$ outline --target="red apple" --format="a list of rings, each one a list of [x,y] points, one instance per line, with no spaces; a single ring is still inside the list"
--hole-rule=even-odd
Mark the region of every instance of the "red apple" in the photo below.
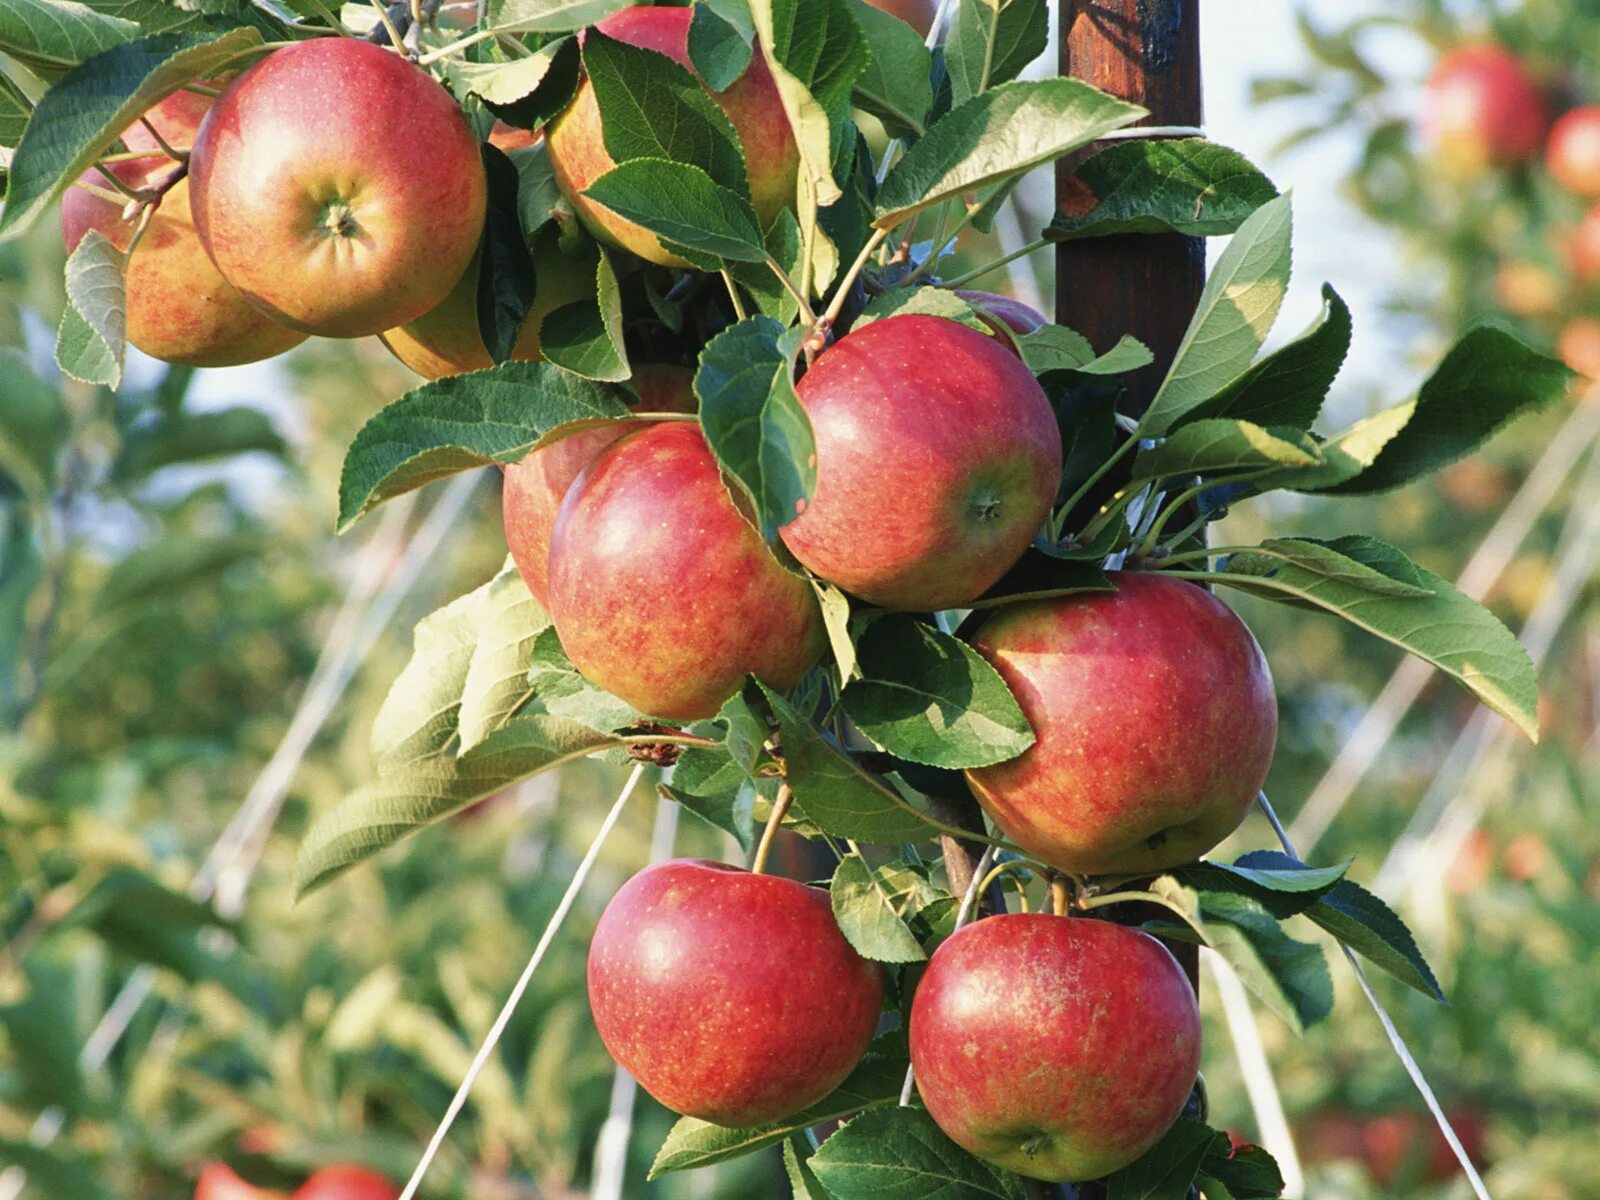
[[[1558,336],[1556,346],[1557,355],[1565,365],[1582,376],[1581,385],[1587,387],[1590,382],[1600,378],[1600,319],[1587,316],[1579,316],[1571,319],[1561,330]]]
[[[605,146],[598,103],[592,85],[585,80],[568,106],[548,126],[549,161],[562,192],[587,227],[598,238],[661,265],[681,267],[689,265],[666,250],[654,234],[584,197],[582,193],[617,164]],[[744,75],[721,93],[707,92],[732,123],[745,152],[751,196],[763,224],[794,203],[799,162],[798,151],[777,87],[761,53],[756,53]],[[686,67],[691,67],[687,45],[692,10],[686,7],[641,6],[624,9],[594,26],[604,35],[627,44],[663,53]]]
[[[380,338],[397,359],[429,380],[486,368],[494,365],[478,327],[478,284],[479,256],[475,252],[460,280],[439,304],[411,322],[385,332]],[[540,334],[545,318],[555,309],[593,295],[597,261],[593,253],[570,258],[558,248],[558,236],[553,229],[543,232],[535,243],[535,297],[523,323],[510,357],[517,360],[540,360]]]
[[[575,479],[600,453],[629,431],[627,426],[591,429],[535,451],[505,469],[502,493],[502,515],[509,551],[530,591],[541,605],[548,606],[548,565],[551,534],[560,505]],[[639,398],[635,408],[642,412],[694,412],[697,402],[692,386],[693,373],[687,368],[662,364],[639,366],[632,381]]]
[[[609,447],[575,480],[561,504],[551,536],[548,563],[549,610],[566,653],[584,676],[646,714],[676,720],[710,718],[751,672],[779,691],[793,687],[821,656],[825,639],[819,608],[808,581],[784,569],[738,510],[698,425],[689,422],[654,423]]]
[[[995,323],[995,319],[1001,321],[1012,333],[1020,335],[1034,332],[1049,323],[1046,317],[1030,306],[1014,298],[986,291],[960,289],[955,293],[978,310],[980,316],[999,333],[1004,333]]]
[[[1141,572],[1113,573],[1116,591],[1077,594],[1003,607],[977,630],[973,645],[1002,674],[1031,723],[1038,741],[1015,760],[966,772],[978,801],[1001,830],[1029,853],[1062,870],[1088,874],[1158,871],[1197,859],[1237,828],[1260,789],[1272,759],[1278,721],[1269,667],[1247,626],[1214,595],[1190,583]]]
[[[1193,989],[1172,955],[1149,935],[1102,921],[1036,913],[994,916],[967,925],[938,947],[916,989],[909,1020],[910,1053],[918,1089],[935,1123],[956,1142],[986,1161],[1029,1177],[1056,1182],[1096,1179],[1129,1164],[1156,1143],[1182,1112],[1194,1085],[1200,1063],[1201,1023]]]
[[[610,1054],[657,1100],[676,1111],[726,1126],[745,1127],[770,1122],[798,1111],[831,1092],[859,1062],[877,1026],[883,995],[880,968],[855,953],[834,922],[827,892],[786,878],[754,874],[726,864],[697,860],[674,860],[649,867],[628,881],[608,905],[595,930],[588,961],[588,993],[597,1029]]]
[[[1424,89],[1421,121],[1424,133],[1437,152],[1442,166],[1454,177],[1469,177],[1491,167],[1515,166],[1534,158],[1542,145],[1548,118],[1544,97],[1519,59],[1495,44],[1474,44],[1455,49],[1442,57],[1429,76]]]
[[[206,1165],[199,1177],[194,1194],[194,1200],[286,1200],[286,1193],[255,1187],[241,1178],[228,1166],[218,1161]]]
[[[343,1165],[324,1168],[316,1172],[294,1193],[293,1200],[398,1200],[402,1190],[383,1175],[361,1166]]]
[[[534,145],[542,138],[542,131],[519,128],[498,120],[494,124],[487,139],[490,144],[507,153]]]
[[[1600,200],[1600,105],[1585,105],[1571,110],[1561,116],[1551,128],[1545,150],[1546,164],[1549,174],[1561,186],[1586,200]]]
[[[306,335],[271,321],[223,278],[206,254],[191,220],[188,179],[179,180],[167,193],[153,215],[129,262],[126,279],[126,333],[129,342],[151,356],[171,363],[209,367],[235,365],[269,358],[302,342]],[[63,239],[69,254],[93,228],[120,250],[127,250],[138,220],[124,217],[126,204],[75,186],[64,195],[60,209]],[[121,136],[128,150],[150,154],[103,167],[133,191],[159,185],[179,164],[166,156],[145,124],[135,122]],[[189,148],[210,104],[208,96],[180,90],[143,115],[170,147],[180,151]],[[80,182],[110,192],[110,183],[97,167],[80,176]]]
[[[872,6],[901,19],[908,23],[921,35],[926,36],[930,30],[938,7],[937,0],[866,0]]]
[[[462,277],[482,233],[487,189],[479,148],[455,100],[425,72],[389,50],[355,38],[318,38],[278,50],[249,69],[223,91],[200,129],[191,158],[191,204],[198,235],[224,277],[266,312],[294,328],[334,337],[364,336],[407,323],[438,305]]]
[[[908,611],[962,607],[993,585],[1020,557],[1050,511],[1062,466],[1061,440],[1051,406],[1032,374],[996,339],[953,321],[919,314],[884,318],[844,337],[818,357],[797,388],[815,431],[818,477],[812,502],[781,533],[792,553],[817,575],[874,604]]]

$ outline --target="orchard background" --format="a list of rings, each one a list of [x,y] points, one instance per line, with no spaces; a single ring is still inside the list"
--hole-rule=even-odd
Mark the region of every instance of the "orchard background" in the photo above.
[[[424,616],[496,575],[506,552],[489,471],[403,495],[337,539],[331,534],[344,454],[364,422],[419,382],[374,340],[313,340],[267,365],[193,372],[130,354],[118,388],[77,383],[55,369],[64,254],[53,216],[0,247],[0,452],[0,703],[6,726],[0,806],[0,1163],[26,1171],[26,1196],[189,1197],[202,1164],[224,1160],[261,1184],[288,1188],[326,1164],[362,1162],[402,1182],[417,1160],[628,771],[590,760],[539,775],[296,901],[296,861],[313,821],[373,778],[369,733]],[[1399,655],[1344,623],[1229,592],[1266,649],[1278,687],[1282,732],[1267,789],[1308,862],[1343,863],[1410,923],[1449,1005],[1374,971],[1374,985],[1500,1200],[1600,1195],[1600,1050],[1591,1027],[1600,839],[1591,829],[1599,656],[1588,592],[1600,543],[1597,409],[1561,397],[1522,417],[1475,455],[1403,490],[1335,502],[1284,491],[1238,507],[1210,531],[1215,546],[1309,531],[1374,533],[1486,601],[1540,661],[1542,741],[1533,749],[1459,689],[1426,672],[1389,682]],[[1448,179],[1416,135],[1422,79],[1441,52],[1490,30],[1524,60],[1555,110],[1600,97],[1600,71],[1586,53],[1600,24],[1574,4],[1382,6],[1374,18],[1207,0],[1203,28],[1208,133],[1295,190],[1295,269],[1270,350],[1317,319],[1327,278],[1350,305],[1357,333],[1320,427],[1335,430],[1410,395],[1469,321],[1495,315],[1545,349],[1595,301],[1570,279],[1568,240],[1585,209],[1533,166]],[[675,854],[739,858],[726,834],[641,791],[614,832],[432,1171],[424,1196],[770,1196],[791,1187],[777,1150],[645,1180],[675,1115],[621,1085],[590,1019],[582,977],[588,938],[607,900],[675,835]],[[1343,962],[1322,973],[1302,960],[1271,965],[1273,1006],[1209,968],[1201,976],[1210,1125],[1272,1150],[1292,1194],[1327,1197],[1471,1195]],[[954,279],[1031,239],[1054,203],[1046,170],[1031,174],[993,233],[965,236],[939,274]],[[38,84],[27,51],[49,37],[22,0],[3,0],[0,17],[9,147]],[[1051,311],[1049,251],[977,281]],[[206,863],[240,805],[282,812],[214,877]],[[111,1045],[101,1018],[129,984],[152,991]],[[1213,859],[1276,845],[1256,816]],[[239,6],[202,3],[170,10],[226,20]],[[213,884],[200,904],[182,898],[198,871]],[[1051,74],[1049,52],[1026,75]]]

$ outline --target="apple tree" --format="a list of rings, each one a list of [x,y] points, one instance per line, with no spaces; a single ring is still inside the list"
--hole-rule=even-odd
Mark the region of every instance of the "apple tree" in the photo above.
[[[669,859],[624,884],[598,924],[587,966],[592,1015],[615,1060],[681,1118],[659,1150],[657,1176],[779,1146],[795,1196],[1027,1196],[1072,1183],[1082,1196],[1273,1197],[1283,1184],[1270,1156],[1207,1125],[1193,947],[1209,947],[1296,1029],[1329,1015],[1325,951],[1281,927],[1302,917],[1338,946],[1436,1000],[1442,991],[1398,916],[1334,865],[1300,861],[1262,791],[1278,733],[1269,657],[1221,597],[1230,591],[1325,614],[1420,658],[1532,738],[1538,695],[1529,657],[1489,611],[1385,541],[1342,527],[1287,530],[1250,545],[1209,545],[1208,525],[1266,493],[1370,497],[1448,467],[1518,415],[1561,399],[1571,373],[1496,326],[1468,328],[1414,395],[1338,431],[1318,426],[1351,340],[1351,313],[1331,285],[1312,328],[1263,354],[1292,269],[1292,201],[1242,155],[1075,76],[1019,79],[1047,43],[1043,0],[950,0],[924,36],[861,0],[701,0],[688,8],[529,0],[330,7],[317,0],[194,5],[14,0],[6,53],[20,64],[0,237],[16,237],[60,202],[70,255],[56,361],[73,378],[115,386],[126,346],[193,365],[260,361],[305,338],[377,336],[425,381],[385,406],[350,441],[332,510],[342,530],[395,499],[462,471],[500,470],[507,560],[495,576],[428,617],[372,728],[372,778],[315,822],[299,851],[303,894],[514,783],[592,755],[628,765],[630,775],[505,1011],[513,1010],[616,818],[642,778],[751,855],[751,866]],[[1025,174],[1062,163],[1061,202],[1036,239],[1133,259],[1141,247],[1228,236],[1169,346],[1118,328],[1088,336],[974,284],[999,262],[951,270],[963,234],[989,232]],[[772,845],[786,832],[814,842],[829,867],[824,887],[767,874]],[[1256,811],[1260,845],[1229,863],[1205,858]],[[417,1187],[483,1061],[480,1055],[412,1178]]]

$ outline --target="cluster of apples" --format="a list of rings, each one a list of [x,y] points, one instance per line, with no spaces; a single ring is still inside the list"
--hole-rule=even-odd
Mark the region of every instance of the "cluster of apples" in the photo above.
[[[1448,176],[1465,181],[1490,171],[1523,168],[1540,164],[1554,184],[1590,206],[1562,239],[1568,271],[1582,298],[1600,286],[1600,104],[1587,103],[1569,107],[1552,121],[1550,99],[1528,67],[1508,49],[1494,43],[1476,43],[1456,48],[1441,57],[1426,81],[1421,116],[1422,129]],[[1497,275],[1497,294],[1506,311],[1531,319],[1562,318],[1555,349],[1564,362],[1587,379],[1600,379],[1600,316],[1564,313],[1570,306],[1563,280],[1546,268],[1530,262],[1507,261]]]
[[[197,1182],[193,1200],[398,1200],[401,1191],[386,1177],[367,1168],[351,1165],[332,1166],[315,1171],[293,1194],[257,1187],[249,1183],[224,1163],[214,1162],[206,1165]]]

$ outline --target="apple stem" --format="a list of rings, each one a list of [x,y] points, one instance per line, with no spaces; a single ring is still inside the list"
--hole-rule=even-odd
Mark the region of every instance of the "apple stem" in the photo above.
[[[1186,926],[1192,926],[1192,917],[1179,906],[1168,899],[1148,891],[1126,891],[1094,896],[1080,895],[1076,902],[1076,907],[1082,911],[1091,911],[1116,904],[1133,902],[1153,904],[1167,909],[1180,917]]]
[[[804,294],[780,264],[773,258],[769,256],[766,261],[768,265],[785,289],[798,305],[800,314],[809,325],[817,325],[817,317]]]
[[[1066,916],[1072,899],[1068,880],[1065,876],[1057,875],[1050,880],[1050,895],[1052,911],[1055,916]]]
[[[1049,238],[1041,237],[990,262],[968,271],[953,279],[940,282],[937,286],[944,288],[959,288],[1014,261],[1046,247],[1050,242]]]
[[[736,320],[741,321],[745,320],[748,315],[731,274],[727,269],[723,268],[720,274],[726,286],[730,301],[733,308]]]
[[[187,151],[176,149],[163,137],[151,121],[145,116],[141,116],[139,120],[166,156],[179,162],[187,162],[189,156]]]
[[[995,866],[986,874],[979,885],[977,894],[981,896],[987,895],[991,887],[1007,873],[1013,871],[1029,870],[1032,865],[1025,861],[1016,859],[1010,859]],[[1017,882],[1019,894],[1026,900],[1020,878]]]
[[[793,790],[786,781],[780,787],[752,863],[751,871],[755,874],[763,873],[778,831],[793,799]]]
[[[1057,510],[1064,520],[1089,494],[1096,485],[1114,468],[1116,464],[1136,447],[1139,439],[1130,436],[1091,475]]]
[[[878,247],[884,243],[891,231],[887,228],[874,231],[850,267],[837,283],[833,297],[817,324],[820,328],[824,323],[828,329],[837,321],[855,280]]]

